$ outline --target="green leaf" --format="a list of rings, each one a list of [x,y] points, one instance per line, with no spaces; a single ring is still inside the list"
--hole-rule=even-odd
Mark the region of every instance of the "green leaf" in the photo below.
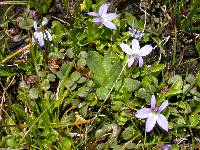
[[[136,92],[136,96],[140,98],[145,98],[147,94],[146,89],[142,88],[141,88]]]
[[[105,99],[107,96],[109,92],[110,91],[106,88],[102,87],[98,88],[97,88],[96,92],[97,96],[100,100],[105,100]]]
[[[50,84],[48,79],[44,79],[41,84],[42,89],[45,91],[46,91],[50,88]]]
[[[87,97],[89,90],[90,90],[89,87],[81,87],[80,89],[79,87],[78,94],[77,95],[81,97]]]
[[[136,17],[131,14],[127,12],[125,13],[125,17],[129,26],[132,26],[132,23],[134,19],[134,24],[135,28],[141,28],[141,26],[140,26],[138,21]]]
[[[117,118],[116,118],[119,125],[124,125],[127,121],[128,120],[127,117],[119,115],[118,114]]]
[[[104,85],[108,88],[111,88],[117,79],[119,75],[122,70],[122,66],[123,67],[119,62],[114,62],[111,69],[107,75],[107,77],[104,83],[106,84]]]
[[[65,137],[64,138],[63,137],[59,143],[59,149],[71,150],[71,144],[72,146],[70,139]]]
[[[151,72],[153,72],[153,73],[162,71],[165,67],[165,65],[163,64],[153,64],[151,68]]]
[[[128,140],[132,139],[135,135],[136,131],[134,127],[132,125],[131,127],[127,127],[122,133],[122,138],[127,141]]]
[[[175,75],[171,77],[170,77],[168,81],[168,84],[173,84],[177,81],[182,81],[182,77],[179,75]]]
[[[15,73],[11,73],[7,71],[3,70],[0,70],[0,76],[12,76],[17,75]]]
[[[11,148],[15,148],[17,144],[17,142],[15,138],[16,137],[10,137],[6,139],[6,145]]]
[[[141,85],[140,81],[131,79],[132,78],[125,78],[124,81],[123,85],[128,88],[129,91],[133,91],[138,90],[141,86]]]
[[[189,74],[185,79],[189,84],[193,84],[195,81],[196,80],[194,75],[193,74]]]
[[[197,114],[189,116],[189,119],[190,123],[193,127],[197,126],[200,120],[200,115]]]
[[[190,92],[191,94],[200,98],[200,93],[198,92],[196,87],[195,87],[191,89]]]
[[[52,82],[54,82],[56,78],[57,77],[53,74],[51,73],[47,75],[47,79]]]
[[[95,81],[100,85],[103,85],[104,83],[105,78],[106,80],[106,74],[102,63],[103,59],[101,55],[98,53],[94,51],[90,51],[92,52],[89,52],[89,55],[86,60],[88,66],[91,71],[93,72]]]
[[[172,84],[172,87],[171,85],[170,89],[165,95],[166,98],[169,98],[175,95],[177,95],[181,93],[182,93],[182,89],[183,85],[182,77],[178,75],[173,75],[175,76],[170,77],[168,81],[168,84]]]
[[[31,88],[29,91],[29,97],[32,99],[37,99],[39,97],[39,93],[37,88]]]
[[[84,0],[82,4],[81,5],[81,10],[87,9],[85,10],[89,11],[92,5],[92,0]]]
[[[63,25],[58,21],[53,21],[52,24],[52,29],[53,37],[54,41],[59,42],[60,42],[60,41],[62,37],[64,32]]]
[[[28,18],[18,17],[19,25],[20,28],[28,30],[32,28],[33,24],[33,20]]]
[[[111,109],[115,111],[120,111],[121,108],[123,103],[122,101],[113,101],[111,105]]]
[[[94,93],[90,93],[87,97],[87,101],[89,106],[95,106],[96,105],[98,101],[96,95]]]
[[[80,73],[76,71],[74,72],[70,75],[70,76],[69,80],[74,81],[72,82],[78,81],[81,77]]]
[[[13,110],[14,110],[18,117],[19,116],[25,117],[26,115],[25,111],[24,113],[24,108],[20,105],[15,103],[15,104],[12,105]]]
[[[50,5],[52,1],[53,0],[45,0],[41,1],[41,2],[40,6],[41,4],[41,8],[40,13],[45,14],[48,12]]]

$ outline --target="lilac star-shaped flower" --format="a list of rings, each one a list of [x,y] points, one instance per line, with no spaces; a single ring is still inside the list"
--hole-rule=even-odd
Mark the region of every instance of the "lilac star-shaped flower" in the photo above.
[[[111,21],[117,17],[119,16],[115,13],[107,13],[107,11],[109,6],[110,5],[106,3],[102,5],[99,10],[98,13],[94,12],[89,12],[88,15],[97,17],[95,18],[94,18],[93,22],[99,25],[102,24],[103,24],[108,28],[115,30],[117,29],[115,23],[114,25]]]
[[[142,56],[146,56],[147,55],[152,51],[153,47],[150,45],[146,45],[140,49],[139,41],[135,39],[133,39],[132,42],[132,50],[129,45],[125,44],[124,43],[120,44],[121,49],[127,54],[131,56],[130,57],[128,61],[128,67],[131,67],[135,60],[138,60],[139,62],[139,67],[142,67],[143,63],[143,59]]]
[[[32,38],[32,43],[35,43],[35,39],[37,40],[41,48],[42,47],[44,46],[44,40],[47,40],[47,37],[49,41],[52,41],[52,37],[49,31],[48,30],[42,31],[41,27],[39,27],[38,28],[37,23],[38,22],[34,21],[34,27],[35,31],[34,34]],[[42,22],[42,26],[46,25],[48,20],[45,18],[44,18]]]
[[[158,108],[157,110],[156,105],[156,100],[154,95],[152,95],[151,100],[151,108],[143,108],[136,112],[135,117],[136,115],[136,118],[142,119],[147,118],[146,124],[145,128],[146,132],[150,132],[152,130],[156,123],[157,122],[159,126],[165,130],[165,131],[169,131],[167,130],[169,129],[168,122],[165,116],[160,113],[166,108],[168,104],[168,100],[165,100]]]

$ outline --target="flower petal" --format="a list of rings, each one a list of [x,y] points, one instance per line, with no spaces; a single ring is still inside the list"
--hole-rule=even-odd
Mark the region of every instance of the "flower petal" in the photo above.
[[[40,35],[40,32],[34,32],[34,35],[35,39],[38,39]]]
[[[117,30],[116,25],[109,21],[106,21],[104,20],[103,24],[108,28],[115,30]]]
[[[34,45],[35,41],[35,38],[33,36],[32,38],[32,42]]]
[[[161,114],[158,114],[157,122],[161,128],[162,128],[166,131],[168,131],[169,127],[168,126],[168,122],[165,116]]]
[[[106,14],[109,6],[110,5],[106,3],[102,5],[99,10],[99,15],[102,16]]]
[[[164,144],[161,146],[161,150],[171,150],[172,148],[173,147],[169,144]]]
[[[139,64],[140,69],[143,65],[143,59],[140,55],[138,58]]]
[[[49,31],[47,30],[46,29],[46,33],[49,41],[52,41],[52,37]]]
[[[38,22],[34,21],[34,29],[37,30],[37,23]]]
[[[135,117],[141,119],[148,118],[151,112],[151,109],[147,108],[143,108],[139,110],[138,110],[135,115]]]
[[[159,114],[161,112],[166,108],[168,104],[168,100],[166,100],[159,106],[158,110]]]
[[[110,14],[105,14],[104,17],[104,19],[110,21],[119,16],[115,13],[108,13]]]
[[[128,67],[130,68],[134,62],[135,58],[135,56],[130,56],[129,60],[128,61]]]
[[[88,15],[93,16],[94,16],[98,17],[99,15],[95,12],[89,12]]]
[[[40,46],[41,47],[45,46],[44,45],[44,38],[46,37],[45,34],[44,34],[41,32],[39,32],[36,37],[36,39],[37,39]]]
[[[152,95],[151,100],[151,109],[153,109],[154,110],[156,106],[156,100],[155,95]]]
[[[121,44],[120,45],[121,49],[127,54],[129,55],[133,55],[133,51],[129,46],[129,45],[123,43]]]
[[[132,42],[132,49],[136,51],[139,51],[140,47],[139,45],[139,41],[135,39],[133,39]]]
[[[134,29],[134,19],[132,22],[132,27],[131,27],[133,31]]]
[[[132,25],[133,26],[129,27],[129,30],[132,34],[134,31],[134,20],[132,21]]]
[[[42,22],[42,26],[46,25],[48,23],[48,19],[45,17],[44,17]]]
[[[152,130],[156,123],[157,117],[157,115],[153,115],[151,114],[148,118],[146,122],[146,127],[145,125],[146,132],[150,132]]]
[[[139,52],[140,54],[138,55],[142,56],[146,56],[147,55],[152,51],[153,47],[150,45],[145,45],[145,46],[141,48]]]
[[[101,18],[97,17],[98,18],[93,19],[93,22],[99,24],[102,22]]]

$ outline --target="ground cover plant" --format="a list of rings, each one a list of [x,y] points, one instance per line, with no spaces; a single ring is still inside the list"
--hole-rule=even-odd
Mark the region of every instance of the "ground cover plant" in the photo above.
[[[200,72],[199,68],[200,44],[200,18],[200,0],[177,1],[179,0],[148,0],[144,1],[136,0],[82,0],[78,1],[68,0],[61,1],[57,0],[28,0],[26,1],[0,1],[0,97],[1,101],[0,108],[0,147],[6,149],[57,149],[61,150],[88,149],[96,149],[100,150],[111,149],[115,150],[136,149],[161,149],[166,150],[175,149],[200,149]]]

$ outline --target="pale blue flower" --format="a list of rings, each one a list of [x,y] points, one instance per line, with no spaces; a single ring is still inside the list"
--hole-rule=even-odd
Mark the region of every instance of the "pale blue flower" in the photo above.
[[[38,28],[37,23],[38,22],[34,21],[34,27],[35,31],[33,36],[32,39],[32,43],[36,43],[35,42],[36,39],[39,44],[41,48],[42,47],[44,46],[44,40],[47,40],[52,41],[52,37],[49,31],[47,30],[42,31],[41,27],[39,27]],[[45,17],[42,22],[42,26],[46,25],[48,21]]]
[[[140,39],[144,36],[144,32],[143,31],[135,30],[134,21],[133,19],[132,24],[132,25],[133,26],[129,27],[129,31],[130,35],[136,39]]]
[[[88,15],[97,17],[95,18],[94,18],[93,22],[99,25],[102,24],[103,24],[108,28],[115,30],[117,29],[115,23],[114,25],[111,21],[117,17],[119,16],[115,13],[107,13],[107,11],[109,6],[110,5],[106,3],[102,5],[99,9],[98,13],[94,12],[89,12]]]
[[[152,130],[156,123],[157,122],[159,126],[165,130],[165,131],[169,131],[167,130],[169,129],[168,122],[165,116],[160,113],[166,108],[168,104],[168,100],[165,100],[157,109],[156,104],[156,100],[154,95],[152,95],[151,100],[151,108],[143,108],[136,112],[135,116],[137,117],[135,118],[143,119],[147,118],[146,124],[145,128],[146,132],[150,132]]]
[[[129,58],[128,63],[128,67],[131,67],[135,60],[138,60],[139,62],[139,67],[142,67],[143,63],[143,59],[142,56],[146,56],[147,55],[152,51],[153,47],[150,45],[146,45],[140,49],[139,42],[138,40],[134,39],[132,41],[132,50],[129,45],[125,44],[124,43],[120,44],[121,49],[127,54],[131,57]]]
[[[171,150],[172,148],[173,147],[169,144],[165,144],[161,146],[161,150]]]

